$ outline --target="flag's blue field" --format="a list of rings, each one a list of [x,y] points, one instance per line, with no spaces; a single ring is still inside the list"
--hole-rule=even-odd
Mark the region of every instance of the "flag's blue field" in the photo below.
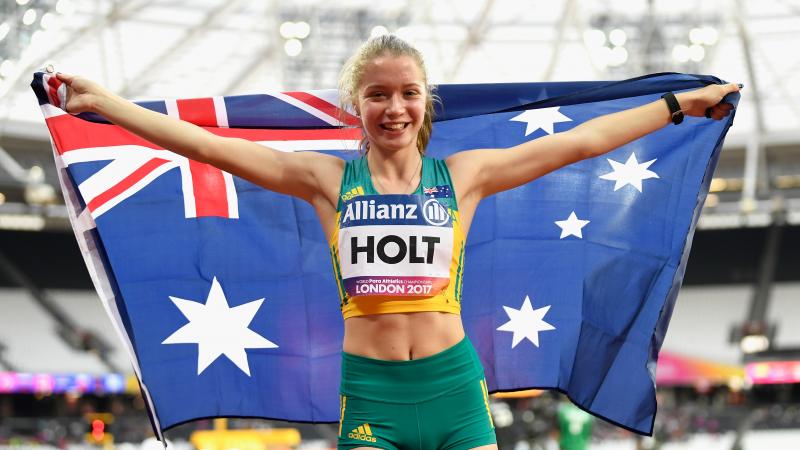
[[[64,88],[48,74],[37,73],[32,84],[48,122],[77,236],[99,292],[132,357],[158,431],[201,417],[238,416],[313,422],[339,421],[338,386],[343,327],[327,242],[312,208],[302,201],[266,191],[246,181],[155,147],[94,115],[75,117],[60,111]],[[477,210],[467,243],[462,315],[468,333],[483,361],[490,392],[550,387],[564,392],[582,408],[636,432],[651,433],[655,412],[655,365],[683,275],[694,229],[726,133],[734,115],[720,121],[689,117],[679,126],[670,125],[606,155],[571,165],[523,186],[485,199]],[[665,74],[618,82],[533,83],[439,86],[441,104],[427,154],[440,158],[465,149],[508,147],[549,134],[562,132],[595,117],[657,100],[665,92],[695,88],[719,81],[713,77]],[[146,107],[200,124],[216,134],[244,137],[286,151],[329,151],[346,158],[357,157],[358,129],[340,127],[354,119],[336,108],[335,92],[320,91],[145,103]]]

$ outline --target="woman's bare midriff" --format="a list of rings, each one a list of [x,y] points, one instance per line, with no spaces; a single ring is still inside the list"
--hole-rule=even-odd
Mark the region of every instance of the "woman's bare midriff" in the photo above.
[[[343,350],[348,353],[376,359],[402,361],[422,358],[436,354],[460,342],[465,337],[460,315],[440,312],[415,312],[371,315],[352,317],[345,320],[345,327]]]

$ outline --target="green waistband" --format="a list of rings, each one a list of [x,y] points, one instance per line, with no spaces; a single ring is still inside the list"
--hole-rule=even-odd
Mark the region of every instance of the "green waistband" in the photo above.
[[[343,395],[365,398],[371,400],[398,403],[414,403],[429,400],[477,379],[483,378],[484,372],[478,356],[470,341],[465,337],[461,342],[441,352],[431,356],[414,360],[402,361],[391,361],[374,359],[343,352],[341,391]]]

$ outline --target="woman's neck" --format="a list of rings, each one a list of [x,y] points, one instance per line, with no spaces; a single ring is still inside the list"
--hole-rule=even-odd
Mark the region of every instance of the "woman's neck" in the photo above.
[[[369,150],[366,155],[371,177],[377,183],[375,187],[380,189],[382,194],[408,194],[418,185],[421,174],[421,162],[422,156],[415,148],[408,151],[390,152],[383,152],[376,150]]]

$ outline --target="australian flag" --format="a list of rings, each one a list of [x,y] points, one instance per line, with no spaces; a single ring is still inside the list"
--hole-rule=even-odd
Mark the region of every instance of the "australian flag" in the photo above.
[[[48,126],[73,227],[98,292],[129,353],[158,434],[176,424],[207,417],[258,417],[307,422],[338,422],[338,388],[343,324],[325,236],[312,208],[298,199],[270,192],[213,167],[187,159],[137,137],[94,114],[70,115],[62,110],[66,88],[51,74],[35,73],[32,84]],[[656,411],[655,376],[657,358],[683,276],[694,230],[726,134],[734,115],[720,121],[689,117],[679,126],[671,125],[607,154],[563,168],[526,185],[485,199],[476,212],[467,243],[462,313],[466,328],[483,361],[490,392],[540,388],[561,390],[585,410],[638,433],[651,434]],[[465,149],[508,147],[546,135],[566,131],[592,118],[657,100],[665,92],[686,90],[722,82],[714,77],[679,74],[658,74],[623,81],[453,85],[438,86],[443,107],[438,111],[428,154],[440,158]],[[144,107],[197,124],[217,135],[243,137],[281,151],[320,151],[354,159],[361,134],[356,118],[339,109],[335,90],[142,102]],[[425,186],[427,196],[453,195],[439,186]]]
[[[449,185],[436,185],[438,186],[428,187],[423,186],[423,194],[432,198],[447,198],[452,197],[452,192]]]

